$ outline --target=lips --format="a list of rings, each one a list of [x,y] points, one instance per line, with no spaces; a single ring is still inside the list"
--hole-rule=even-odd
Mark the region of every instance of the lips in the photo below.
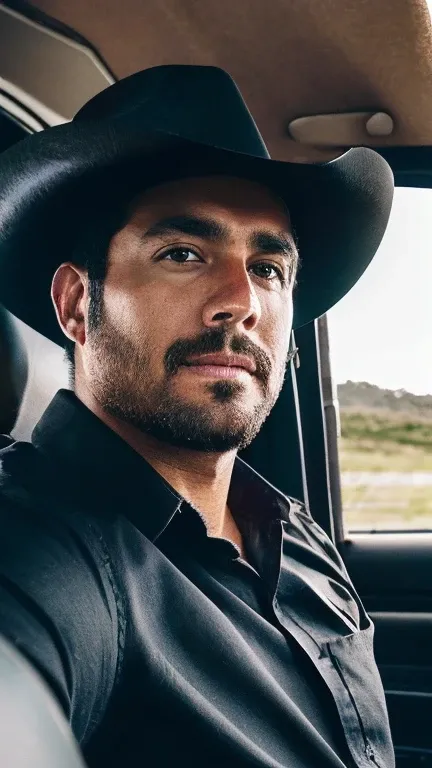
[[[253,360],[246,356],[240,355],[218,354],[209,354],[189,358],[185,363],[186,366],[211,366],[240,368],[245,370],[252,374],[254,374],[256,370],[256,366]]]

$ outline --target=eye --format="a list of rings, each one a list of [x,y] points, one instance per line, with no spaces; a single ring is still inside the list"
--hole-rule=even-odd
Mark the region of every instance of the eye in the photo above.
[[[203,260],[194,251],[188,248],[177,247],[165,252],[160,258],[160,260],[173,261],[174,263],[183,264],[196,262]],[[192,256],[194,258],[188,258]]]
[[[273,280],[277,277],[283,285],[285,281],[284,275],[281,269],[275,265],[271,263],[267,262],[261,262],[252,265],[251,269],[255,271],[259,277],[263,278],[268,281]]]

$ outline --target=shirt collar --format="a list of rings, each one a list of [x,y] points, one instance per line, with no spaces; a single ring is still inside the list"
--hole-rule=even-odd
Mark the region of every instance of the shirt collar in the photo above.
[[[181,504],[182,498],[153,467],[80,401],[72,391],[61,389],[57,393],[32,432],[32,443],[41,452],[45,454],[56,469],[58,483],[62,485],[61,494],[79,501],[94,512],[101,510],[105,513],[123,513],[153,542],[167,525]]]
[[[56,480],[61,486],[61,493],[76,496],[93,511],[107,508],[126,515],[151,542],[156,540],[185,501],[154,468],[80,401],[72,391],[61,389],[56,394],[32,433],[32,443],[41,452],[46,455],[57,469]],[[290,503],[288,499],[237,456],[235,461],[229,494],[228,503],[241,533],[256,549],[261,550],[276,521],[288,518]]]

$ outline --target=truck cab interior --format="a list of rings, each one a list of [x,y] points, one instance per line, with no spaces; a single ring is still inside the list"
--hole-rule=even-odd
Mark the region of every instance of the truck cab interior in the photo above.
[[[432,29],[427,0],[303,0],[297,3],[277,0],[269,4],[254,0],[206,0],[205,4],[194,0],[132,0],[96,2],[57,0],[9,0],[0,5],[0,152],[30,133],[70,120],[83,103],[109,84],[140,69],[168,63],[213,64],[228,70],[238,84],[274,159],[301,163],[329,161],[353,146],[372,146],[389,161],[398,187],[432,188]],[[253,444],[244,453],[244,458],[279,489],[306,502],[314,518],[337,544],[356,587],[376,625],[375,652],[385,688],[398,767],[432,766],[432,525],[420,531],[389,531],[353,533],[344,526],[337,434],[337,399],[332,376],[328,326],[326,316],[295,331],[300,363],[293,362],[278,403]],[[0,447],[14,439],[29,440],[33,427],[58,388],[69,386],[64,351],[0,308]]]

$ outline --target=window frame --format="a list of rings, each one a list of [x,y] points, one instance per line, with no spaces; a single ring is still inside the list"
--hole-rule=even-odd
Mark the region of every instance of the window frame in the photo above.
[[[325,412],[332,405],[334,386],[331,376],[331,362],[327,332],[326,316],[296,331],[296,342],[300,350],[301,367],[297,374],[306,478],[311,514],[338,546],[350,539],[345,532],[341,492],[337,428],[334,428],[335,416]],[[426,147],[395,147],[376,150],[389,162],[395,176],[395,186],[418,188],[432,188],[432,146]],[[408,529],[396,532],[401,535],[421,532]],[[379,534],[394,534],[395,531],[379,530]],[[365,531],[362,535],[371,535],[375,532]],[[337,404],[333,402],[333,407],[337,409]]]

